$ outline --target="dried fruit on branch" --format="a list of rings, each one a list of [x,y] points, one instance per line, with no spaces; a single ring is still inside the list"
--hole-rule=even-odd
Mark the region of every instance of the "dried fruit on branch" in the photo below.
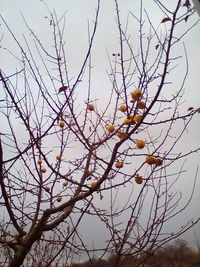
[[[151,165],[156,163],[156,158],[153,156],[150,155],[146,157],[146,163],[150,164]]]
[[[136,142],[136,146],[141,149],[142,148],[144,148],[145,144],[146,143],[142,140],[137,140]]]
[[[134,100],[138,100],[142,95],[142,93],[140,89],[135,89],[137,90],[134,90],[131,94],[132,99]]]
[[[66,91],[68,88],[67,86],[63,86],[59,88],[59,93]]]
[[[118,168],[122,168],[123,166],[123,162],[121,162],[117,161],[116,163],[115,161],[115,167]]]
[[[168,17],[164,18],[161,22],[162,23],[164,23],[170,21],[172,20]]]
[[[138,184],[142,184],[143,183],[143,179],[142,176],[137,175],[135,178],[135,182]]]
[[[125,104],[121,104],[123,105],[120,105],[119,109],[122,113],[123,112],[127,111],[127,106]]]
[[[89,104],[88,103],[87,108],[89,111],[93,111],[94,109],[94,105],[93,104]]]
[[[109,133],[113,133],[115,130],[115,126],[113,125],[108,125],[106,128]]]

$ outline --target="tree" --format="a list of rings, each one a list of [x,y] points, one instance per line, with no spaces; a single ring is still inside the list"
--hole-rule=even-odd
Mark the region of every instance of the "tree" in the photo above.
[[[25,37],[25,47],[18,39],[1,15],[1,19],[20,51],[21,56],[11,52],[18,62],[16,73],[6,73],[2,68],[0,75],[3,91],[1,99],[1,119],[6,126],[1,132],[0,159],[1,209],[2,213],[0,241],[3,261],[11,267],[26,264],[50,266],[51,262],[69,260],[75,253],[86,252],[90,259],[90,252],[78,229],[82,219],[91,217],[102,224],[109,238],[102,251],[102,257],[108,252],[113,252],[117,255],[114,266],[119,266],[121,256],[130,255],[138,257],[142,254],[147,256],[164,244],[180,235],[198,223],[198,217],[185,223],[174,233],[164,233],[163,229],[167,222],[186,209],[191,201],[195,186],[196,174],[191,195],[187,203],[180,207],[182,194],[172,190],[184,170],[182,163],[177,167],[183,159],[199,151],[199,147],[181,153],[176,150],[176,145],[184,136],[193,118],[199,112],[199,108],[190,107],[185,111],[181,110],[184,86],[188,73],[188,63],[187,54],[185,49],[185,73],[180,80],[179,88],[172,92],[168,89],[172,79],[175,66],[180,59],[176,48],[189,30],[196,26],[196,22],[188,27],[186,23],[193,13],[190,5],[185,8],[180,0],[170,9],[159,1],[154,1],[164,16],[159,27],[166,29],[165,34],[160,34],[160,28],[156,28],[141,4],[140,13],[137,17],[130,11],[131,21],[124,27],[121,20],[119,2],[115,0],[116,18],[119,41],[119,50],[108,54],[110,69],[108,75],[111,86],[110,94],[106,93],[108,102],[100,104],[92,87],[92,53],[98,25],[101,0],[98,0],[92,32],[88,28],[89,44],[78,73],[74,76],[70,74],[70,69],[64,36],[65,19],[57,17],[56,13],[49,11],[48,21],[53,32],[53,51],[48,51],[30,26],[25,22],[32,38],[34,46]],[[132,21],[139,29],[138,48],[131,35]],[[144,33],[144,16],[149,25],[149,34]],[[178,37],[176,31],[183,24],[186,30]],[[119,201],[121,193],[126,197],[125,201]],[[172,166],[176,166],[176,171],[172,171]]]
[[[199,253],[190,247],[188,245],[185,241],[177,239],[173,244],[167,245],[157,250],[154,255],[152,255],[148,258],[147,263],[148,261],[148,266],[155,266],[155,262],[158,266],[163,266],[161,265],[168,266],[192,266],[198,266],[199,262]]]

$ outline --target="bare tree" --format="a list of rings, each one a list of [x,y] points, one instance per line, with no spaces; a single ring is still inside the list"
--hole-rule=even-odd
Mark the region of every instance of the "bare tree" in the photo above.
[[[184,86],[188,73],[188,65],[187,54],[185,49],[185,72],[180,79],[179,87],[176,91],[165,93],[171,83],[174,69],[180,58],[176,49],[186,34],[198,23],[188,26],[186,23],[194,12],[190,5],[179,0],[174,2],[172,10],[159,1],[155,1],[163,14],[163,19],[157,29],[141,4],[140,13],[137,17],[130,11],[127,25],[122,24],[118,0],[114,0],[119,41],[119,51],[108,53],[110,88],[107,103],[99,104],[92,86],[92,51],[99,19],[100,0],[98,0],[92,32],[88,34],[89,38],[88,49],[75,77],[70,75],[66,45],[64,38],[65,16],[58,19],[55,12],[49,12],[49,23],[53,33],[53,52],[48,50],[24,19],[33,41],[32,45],[25,37],[25,45],[18,41],[15,34],[1,15],[1,20],[20,50],[20,56],[10,51],[18,62],[16,73],[6,73],[2,68],[0,75],[3,91],[1,98],[1,120],[6,126],[1,132],[0,155],[1,213],[1,257],[8,266],[20,266],[28,262],[33,266],[48,266],[56,262],[67,262],[77,253],[86,252],[91,262],[90,251],[78,228],[83,218],[93,218],[104,227],[107,234],[107,240],[103,249],[94,248],[92,252],[101,252],[101,258],[108,252],[113,252],[117,255],[114,266],[119,266],[121,256],[127,255],[148,257],[154,251],[167,242],[179,236],[200,221],[198,217],[180,226],[179,230],[173,233],[164,233],[163,229],[167,222],[186,209],[192,199],[197,173],[193,180],[194,184],[189,201],[180,207],[182,193],[172,191],[184,170],[183,159],[199,151],[200,147],[183,153],[176,150],[177,144],[183,137],[194,116],[199,113],[199,109],[191,107],[185,111],[181,109]],[[137,24],[139,35],[136,44],[131,33],[131,23]],[[175,31],[182,23],[186,30],[180,35]],[[150,27],[147,35],[144,29],[144,20]],[[78,96],[83,84],[85,88],[82,97]],[[160,34],[160,27],[166,29],[165,33]],[[171,167],[176,166],[176,171]]]

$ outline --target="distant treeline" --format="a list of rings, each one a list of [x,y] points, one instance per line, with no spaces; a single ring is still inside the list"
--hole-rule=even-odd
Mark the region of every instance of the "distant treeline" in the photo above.
[[[146,255],[145,253],[139,257],[131,256],[132,255],[123,256],[119,258],[115,253],[106,259],[100,259],[95,257],[91,259],[81,263],[73,263],[68,267],[200,267],[200,246],[198,251],[188,246],[186,242],[181,240],[177,240],[174,244],[168,245],[163,248],[158,249],[154,254],[150,255]]]

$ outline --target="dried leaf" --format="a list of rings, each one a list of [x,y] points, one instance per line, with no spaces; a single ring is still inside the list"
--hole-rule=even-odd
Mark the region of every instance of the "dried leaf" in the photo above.
[[[155,47],[156,51],[159,47],[159,44],[158,43]]]
[[[187,15],[184,19],[186,23],[189,17],[189,15]]]
[[[189,0],[186,0],[184,4],[183,3],[183,7],[185,7],[189,8],[191,5]]]
[[[189,107],[188,110],[189,111],[193,110],[193,107]]]
[[[164,18],[161,22],[162,23],[164,23],[168,21],[170,21],[172,20],[168,17]]]
[[[59,93],[67,90],[69,88],[67,86],[63,86],[59,88]]]

